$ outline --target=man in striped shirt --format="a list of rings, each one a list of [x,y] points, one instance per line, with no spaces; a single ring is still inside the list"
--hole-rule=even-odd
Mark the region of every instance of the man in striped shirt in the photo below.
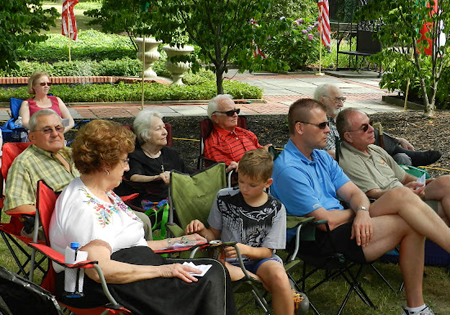
[[[209,102],[207,111],[209,117],[213,123],[213,129],[209,137],[205,141],[205,145],[204,154],[205,158],[218,162],[224,162],[227,166],[227,172],[233,169],[237,168],[239,161],[246,151],[261,148],[267,149],[271,144],[264,146],[260,145],[256,136],[253,132],[244,129],[237,126],[240,110],[232,99],[232,96],[227,94],[220,94],[215,97]]]

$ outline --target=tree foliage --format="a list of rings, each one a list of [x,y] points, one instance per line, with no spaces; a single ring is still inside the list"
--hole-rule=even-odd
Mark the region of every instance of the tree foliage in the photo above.
[[[264,66],[270,69],[284,67],[279,61],[268,58],[264,59],[258,54],[256,58],[252,56],[256,45],[261,45],[267,41],[268,37],[288,29],[290,25],[283,19],[268,19],[266,12],[271,12],[275,0],[142,0],[143,3],[148,3],[148,19],[152,24],[148,32],[167,43],[180,45],[180,38],[187,37],[200,48],[198,55],[200,59],[212,65],[211,69],[215,71],[216,77],[217,93],[223,93],[223,74],[227,71],[228,63],[232,61],[239,66],[241,71],[246,69],[255,70]]]
[[[55,20],[59,15],[55,8],[47,9],[42,9],[42,0],[1,0],[0,5],[0,69],[14,68],[19,57],[17,53],[18,48],[27,47],[32,43],[44,41],[48,36],[42,35],[39,33],[43,30],[48,31],[50,26],[55,26]]]
[[[397,88],[405,91],[407,79],[410,80],[411,88],[419,90],[425,106],[425,113],[430,116],[434,113],[438,85],[444,69],[449,67],[450,57],[448,50],[450,46],[450,1],[438,0],[437,10],[433,11],[434,1],[390,0],[373,0],[363,7],[357,16],[358,20],[371,21],[378,19],[382,21],[381,27],[377,35],[383,46],[383,51],[376,57],[381,61],[386,72],[383,76],[382,84],[392,90]],[[442,46],[432,45],[431,55],[427,55],[423,52],[429,47],[428,41],[422,38],[420,31],[425,25],[427,29],[426,38],[436,44],[441,35],[446,39],[446,43],[439,42]]]
[[[94,18],[87,25],[101,25],[103,33],[113,33],[117,34],[125,32],[130,38],[135,37],[139,37],[142,33],[142,29],[148,26],[142,19],[143,8],[139,0],[103,0],[101,9],[94,9],[84,12],[84,15]],[[136,51],[139,49],[133,40],[131,40]]]

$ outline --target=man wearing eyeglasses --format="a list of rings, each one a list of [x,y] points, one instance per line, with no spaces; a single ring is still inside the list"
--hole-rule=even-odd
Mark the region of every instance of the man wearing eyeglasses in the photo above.
[[[361,263],[373,261],[400,244],[400,262],[408,304],[403,310],[402,315],[433,315],[432,309],[425,305],[422,293],[422,286],[424,262],[424,241],[426,236],[450,253],[450,230],[434,211],[424,203],[411,190],[404,187],[398,187],[388,192],[378,200],[371,204],[365,194],[347,177],[334,159],[322,149],[326,146],[327,135],[330,131],[326,114],[326,107],[320,102],[310,99],[300,99],[290,106],[288,117],[290,139],[281,153],[274,162],[273,179],[271,194],[285,205],[288,214],[296,216],[311,216],[317,220],[327,220],[331,231],[328,235],[322,225],[318,225],[314,242],[301,242],[301,252],[326,256],[338,252],[355,262]],[[287,230],[288,247],[293,244],[296,228]],[[346,210],[339,201],[344,200],[349,206]]]
[[[399,164],[418,166],[431,164],[438,160],[441,156],[440,152],[432,150],[426,151],[414,151],[414,147],[404,138],[396,138],[386,133],[383,133],[383,147],[394,159]],[[346,100],[339,88],[330,84],[325,84],[317,87],[314,93],[314,99],[315,99],[323,103],[327,109],[327,115],[331,130],[328,136],[326,150],[331,156],[335,157],[335,146],[336,138],[340,138],[336,128],[336,117],[343,107]],[[375,144],[380,145],[380,141],[378,138],[378,134],[375,134],[376,138]]]
[[[263,148],[259,143],[255,134],[248,130],[238,127],[238,116],[240,110],[232,99],[232,96],[227,94],[220,94],[209,101],[207,112],[213,124],[213,129],[208,137],[205,141],[204,155],[207,159],[218,162],[224,162],[227,166],[227,172],[237,167],[239,161],[246,151],[259,148]],[[266,149],[270,146],[270,144],[263,147]]]
[[[31,145],[15,159],[9,170],[5,190],[5,198],[4,209],[6,213],[11,214],[16,212],[31,213],[35,213],[35,203],[37,182],[42,179],[55,191],[60,191],[76,177],[80,175],[73,162],[70,149],[65,146],[64,127],[61,118],[57,113],[50,109],[43,109],[33,114],[30,120],[30,130],[29,137]]]
[[[340,113],[337,118],[337,128],[341,136],[342,142],[339,160],[339,164],[350,179],[370,198],[378,199],[388,191],[397,187],[406,187],[434,208],[447,225],[450,225],[450,176],[444,176],[434,179],[427,179],[425,184],[418,182],[418,178],[409,174],[395,162],[385,150],[378,146],[374,145],[374,128],[370,125],[368,116],[363,112],[353,108],[347,108]]]
[[[71,149],[65,146],[64,129],[62,119],[56,112],[50,109],[42,109],[31,116],[29,123],[30,131],[28,136],[32,144],[16,157],[9,170],[5,188],[5,194],[4,207],[5,213],[10,214],[19,213],[23,214],[28,213],[34,215],[36,209],[35,205],[37,182],[42,179],[56,192],[62,191],[73,179],[80,176],[79,172],[75,167],[72,157]],[[151,240],[151,224],[148,216],[135,212],[143,222],[146,238],[147,240]],[[34,218],[29,216],[25,216],[23,235],[28,236],[32,233],[34,226]]]

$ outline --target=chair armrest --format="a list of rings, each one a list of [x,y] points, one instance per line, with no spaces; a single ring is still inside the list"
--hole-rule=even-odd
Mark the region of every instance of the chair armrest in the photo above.
[[[30,241],[29,246],[33,247],[34,248],[49,258],[53,261],[64,267],[78,269],[82,268],[85,269],[90,268],[94,268],[94,265],[99,263],[96,261],[87,260],[85,261],[79,262],[75,264],[66,264],[64,255],[60,253],[48,246],[44,244],[35,243]]]
[[[185,233],[183,229],[179,226],[177,224],[171,223],[173,224],[166,224],[166,227],[174,237],[180,237],[184,235],[185,235]]]

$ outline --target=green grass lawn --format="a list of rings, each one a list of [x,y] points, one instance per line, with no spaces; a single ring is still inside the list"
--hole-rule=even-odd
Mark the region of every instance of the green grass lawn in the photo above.
[[[406,304],[406,300],[404,292],[398,293],[391,291],[387,286],[369,266],[364,268],[361,284],[377,308],[376,310],[372,309],[366,305],[353,293],[349,300],[347,305],[344,310],[343,314],[348,315],[401,315],[401,306]],[[444,267],[430,267],[426,266],[425,271],[426,275],[424,279],[424,294],[425,300],[433,309],[437,315],[446,315],[450,314],[450,306],[448,302],[448,295],[450,291],[450,286],[449,275]],[[348,288],[342,278],[338,278],[324,284],[308,295],[309,298],[314,304],[322,315],[332,315],[336,314]],[[394,288],[398,289],[402,281],[399,267],[397,264],[377,262],[374,264],[378,269],[389,281]],[[0,265],[8,269],[16,272],[18,270],[4,242],[0,240]],[[258,308],[252,302],[239,313],[242,315],[250,315],[263,314],[262,310]],[[239,294],[235,296],[238,303],[245,300],[250,294]],[[37,272],[34,279],[38,284],[42,277],[42,273]],[[298,278],[300,275],[300,269],[292,274]],[[312,277],[312,280],[319,280],[322,274]],[[8,219],[4,214],[2,222]],[[311,310],[309,314],[314,314]]]

